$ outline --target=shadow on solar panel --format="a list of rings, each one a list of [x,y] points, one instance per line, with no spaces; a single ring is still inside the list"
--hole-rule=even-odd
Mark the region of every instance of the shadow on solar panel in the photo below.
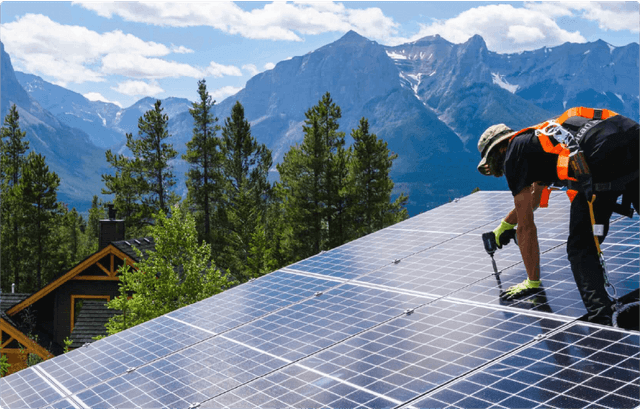
[[[518,250],[512,245],[495,254],[501,275],[496,276],[481,241],[482,232],[492,230],[512,205],[511,196],[504,192],[482,192],[461,199],[171,313],[0,380],[0,407],[100,408],[105,407],[246,408],[338,408],[517,408],[637,408],[640,404],[640,352],[637,309],[620,316],[624,328],[612,328],[580,321],[586,313],[566,259],[568,201],[556,198],[547,210],[538,211],[544,291],[513,303],[499,300],[499,290],[521,281],[525,273]],[[638,217],[614,220],[604,249],[608,262],[611,280],[624,302],[637,299],[640,279]]]

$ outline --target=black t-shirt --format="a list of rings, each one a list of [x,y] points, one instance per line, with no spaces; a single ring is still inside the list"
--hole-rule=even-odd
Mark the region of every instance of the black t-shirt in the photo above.
[[[594,183],[607,182],[631,173],[638,170],[638,165],[640,130],[637,122],[620,115],[618,115],[597,123],[586,132],[580,144],[587,160]],[[547,186],[558,180],[557,173],[557,161],[558,155],[545,153],[533,130],[518,135],[510,142],[505,159],[504,168],[509,188],[514,196],[534,182],[539,182],[543,185]],[[579,117],[572,117],[562,125],[574,134],[589,120]]]

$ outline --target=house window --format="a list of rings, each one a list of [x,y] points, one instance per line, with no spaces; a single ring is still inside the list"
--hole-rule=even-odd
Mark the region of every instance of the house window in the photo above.
[[[73,330],[80,312],[82,308],[84,300],[91,299],[101,299],[105,300],[105,303],[110,301],[111,296],[105,295],[71,295],[70,329],[70,334]]]

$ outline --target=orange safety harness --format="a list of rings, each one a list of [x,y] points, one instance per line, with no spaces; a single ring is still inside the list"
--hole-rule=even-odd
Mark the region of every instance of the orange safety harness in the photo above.
[[[522,133],[533,130],[540,130],[545,128],[553,122],[561,125],[568,119],[572,117],[579,116],[587,119],[598,120],[603,120],[618,115],[617,113],[610,110],[579,107],[568,109],[559,117],[553,121],[547,121],[531,127],[525,128],[515,133],[510,139],[510,141]],[[542,147],[545,152],[558,155],[557,166],[557,174],[559,179],[577,183],[577,179],[569,176],[569,170],[571,150],[563,143],[554,143],[544,132],[537,132],[538,139]],[[548,201],[552,190],[556,190],[556,188],[546,187],[541,194],[540,207],[548,207]],[[579,191],[569,188],[566,192],[571,203]]]

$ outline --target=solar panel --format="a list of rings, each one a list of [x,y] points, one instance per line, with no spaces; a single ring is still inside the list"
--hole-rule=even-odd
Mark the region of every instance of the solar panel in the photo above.
[[[634,408],[640,404],[639,384],[640,380],[639,340],[637,335],[606,328],[597,328],[581,324],[575,324],[570,327],[458,380],[445,388],[412,403],[406,407],[497,408],[533,408],[537,407],[554,408]]]
[[[40,370],[35,368],[27,368],[15,373],[8,377],[0,378],[0,408],[27,407],[38,407],[45,406],[59,400],[63,396],[52,384],[51,380],[46,378]]]
[[[206,329],[215,333],[220,333],[271,312],[310,297],[319,291],[325,291],[342,283],[338,281],[330,281],[328,277],[323,278],[309,277],[280,270],[255,280],[233,288],[218,295],[172,312],[166,316]]]
[[[456,234],[444,233],[425,234],[425,232],[384,229],[326,252],[319,254],[296,263],[288,267],[289,270],[313,273],[343,279],[352,279],[384,266],[396,260],[426,249],[454,237]]]
[[[392,407],[414,398],[529,342],[564,324],[560,321],[476,306],[472,307],[440,300],[418,308],[411,315],[405,315],[375,327],[323,351],[296,362],[294,369],[288,367],[266,377],[249,383],[243,388],[220,395],[203,407],[247,407],[257,403],[265,407],[356,407],[361,404],[367,407]]]
[[[478,192],[232,289],[0,380],[0,408],[31,406],[56,408],[127,407],[296,407],[496,407],[592,407],[623,408],[640,406],[638,370],[640,355],[637,333],[575,321],[586,313],[566,257],[569,203],[561,192],[553,193],[549,208],[536,210],[535,217],[539,232],[544,291],[521,300],[510,302],[499,300],[499,291],[522,281],[526,275],[519,250],[513,243],[494,254],[500,273],[496,277],[481,240],[481,233],[492,230],[514,205],[510,192]],[[620,296],[638,289],[640,282],[639,220],[614,216],[604,250],[610,277]]]

